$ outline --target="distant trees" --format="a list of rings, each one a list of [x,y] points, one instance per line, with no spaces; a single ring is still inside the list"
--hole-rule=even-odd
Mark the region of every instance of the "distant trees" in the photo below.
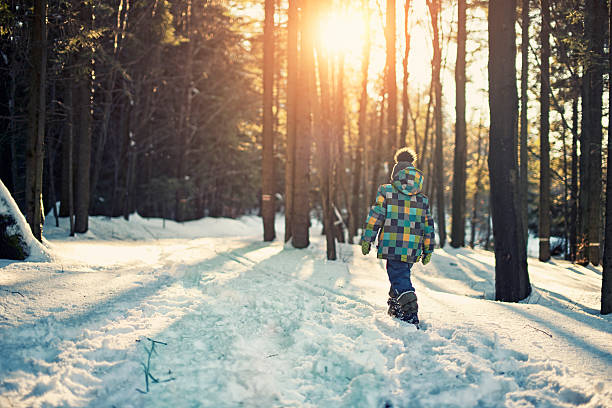
[[[85,2],[61,1],[48,3],[48,42],[41,48],[27,37],[45,32],[35,30],[37,20],[25,1],[11,2],[0,8],[1,29],[0,100],[0,176],[34,225],[41,224],[34,215],[41,193],[46,208],[52,208],[52,191],[57,191],[61,216],[75,215],[74,230],[79,233],[88,230],[88,215],[126,216],[137,210],[142,216],[159,216],[183,221],[208,215],[237,216],[253,209],[259,200],[261,134],[256,127],[261,86],[255,79],[263,42],[242,32],[248,23],[229,13],[226,5],[216,2],[136,2],[132,0],[119,0],[115,2]],[[31,132],[38,138],[27,151],[28,127],[43,124]],[[41,88],[26,73],[30,65],[41,79]],[[41,51],[47,53],[47,76],[41,68]],[[30,120],[31,108],[36,107],[37,120]],[[26,167],[26,151],[33,153]]]

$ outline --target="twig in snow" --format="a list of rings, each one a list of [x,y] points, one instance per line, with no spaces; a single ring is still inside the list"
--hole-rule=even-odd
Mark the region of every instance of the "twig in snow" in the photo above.
[[[12,294],[17,294],[23,297],[25,297],[24,295],[17,291],[12,291],[5,289],[0,289],[2,290]]]
[[[155,344],[167,345],[167,343],[159,341],[146,337],[144,338],[151,342],[151,347],[149,350],[145,345],[144,347],[148,354],[147,364],[141,363],[145,376],[145,392],[139,389],[135,389],[139,392],[145,394],[149,392],[149,378],[154,383],[168,382],[176,379],[173,377],[164,380],[160,380],[153,376],[150,371],[151,359],[152,354],[157,353],[155,350]],[[170,369],[167,374],[171,374]]]
[[[545,331],[530,325],[526,325],[526,327],[528,327],[533,328],[533,329],[541,332],[545,334],[551,338],[553,338],[553,336],[549,333]]]
[[[151,344],[158,344],[167,345],[167,343],[155,340],[148,337],[145,338],[153,343]]]
[[[266,358],[269,358],[274,357],[280,355],[277,353],[275,354],[271,354],[266,356]]]

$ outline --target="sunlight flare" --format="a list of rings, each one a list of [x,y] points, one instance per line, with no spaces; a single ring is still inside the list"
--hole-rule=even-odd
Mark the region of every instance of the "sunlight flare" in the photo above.
[[[366,33],[365,30],[365,17],[363,13],[359,11],[351,11],[342,13],[334,12],[324,16],[319,21],[318,37],[321,43],[327,52],[334,56],[347,53],[352,54],[359,55],[362,51],[364,45]]]

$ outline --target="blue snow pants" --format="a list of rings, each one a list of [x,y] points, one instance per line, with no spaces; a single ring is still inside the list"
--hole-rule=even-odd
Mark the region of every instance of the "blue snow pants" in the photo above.
[[[397,295],[407,291],[415,291],[411,281],[411,270],[412,264],[405,262],[394,260],[387,260],[387,271],[392,290],[396,291]]]

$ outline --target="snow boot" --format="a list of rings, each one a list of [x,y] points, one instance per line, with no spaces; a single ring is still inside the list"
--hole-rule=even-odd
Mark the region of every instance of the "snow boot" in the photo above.
[[[398,318],[403,321],[413,324],[418,325],[419,321],[418,316],[418,308],[417,297],[414,291],[407,291],[397,295],[394,290],[390,290],[388,302],[389,307],[388,312],[390,316]]]

